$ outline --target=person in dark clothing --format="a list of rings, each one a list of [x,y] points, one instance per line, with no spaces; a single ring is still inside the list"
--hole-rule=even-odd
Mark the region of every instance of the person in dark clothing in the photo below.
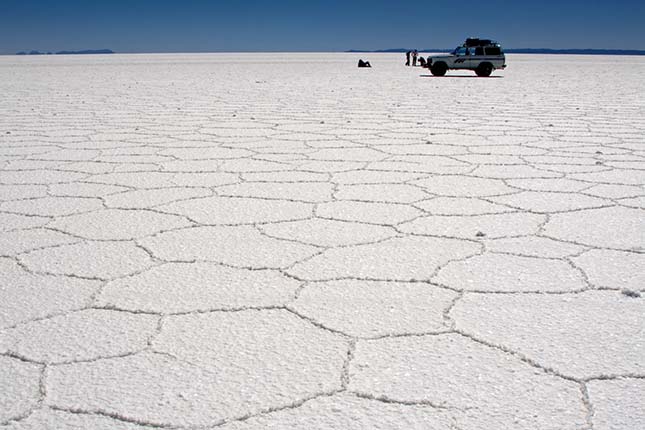
[[[420,56],[419,59],[419,63],[421,67],[425,67],[426,65],[426,61],[424,57]]]
[[[413,66],[416,66],[417,64],[417,59],[418,53],[416,49],[412,52],[413,64]]]
[[[358,63],[358,67],[361,68],[365,67],[370,68],[371,68],[371,63],[370,65],[369,61],[364,61],[361,59],[359,59]]]
[[[410,61],[411,51],[407,51],[406,54],[406,61],[405,65],[408,66],[410,66]]]

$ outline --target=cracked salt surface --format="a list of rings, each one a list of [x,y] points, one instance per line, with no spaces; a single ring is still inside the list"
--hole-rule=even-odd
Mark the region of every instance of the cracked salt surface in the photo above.
[[[434,79],[421,69],[403,68],[398,55],[374,54],[370,73],[356,73],[352,54],[252,54],[182,55],[75,58],[0,58],[0,89],[7,102],[0,105],[0,385],[0,428],[10,430],[126,429],[241,430],[258,428],[355,429],[645,429],[645,331],[645,171],[643,58],[612,56],[613,74],[602,74],[601,57],[514,56],[502,79]],[[468,103],[455,101],[454,94],[467,94]]]

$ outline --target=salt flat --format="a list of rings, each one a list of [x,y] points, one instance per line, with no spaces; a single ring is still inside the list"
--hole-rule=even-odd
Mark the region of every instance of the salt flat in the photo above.
[[[47,429],[367,429],[645,429],[645,186],[645,57],[508,56],[509,68],[483,80],[468,71],[437,79],[421,68],[404,67],[402,54],[189,54],[88,56],[0,57],[0,428],[8,430]],[[359,56],[373,63],[373,69],[356,69]]]

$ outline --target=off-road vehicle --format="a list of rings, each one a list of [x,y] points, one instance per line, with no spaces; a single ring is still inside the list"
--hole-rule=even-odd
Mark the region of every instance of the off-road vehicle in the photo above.
[[[429,56],[426,65],[434,76],[444,76],[449,69],[472,70],[480,77],[488,77],[496,69],[504,69],[506,66],[504,54],[500,44],[494,41],[488,39],[468,38],[465,43],[458,47],[448,55]]]

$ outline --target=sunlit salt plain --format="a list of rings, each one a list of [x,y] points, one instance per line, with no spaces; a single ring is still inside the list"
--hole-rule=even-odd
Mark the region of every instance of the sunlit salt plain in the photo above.
[[[402,54],[253,54],[0,57],[0,429],[246,429],[645,429],[645,57],[507,56],[508,68],[484,79],[463,71],[435,79],[424,69],[405,66]],[[373,69],[357,69],[358,58],[371,61]]]

